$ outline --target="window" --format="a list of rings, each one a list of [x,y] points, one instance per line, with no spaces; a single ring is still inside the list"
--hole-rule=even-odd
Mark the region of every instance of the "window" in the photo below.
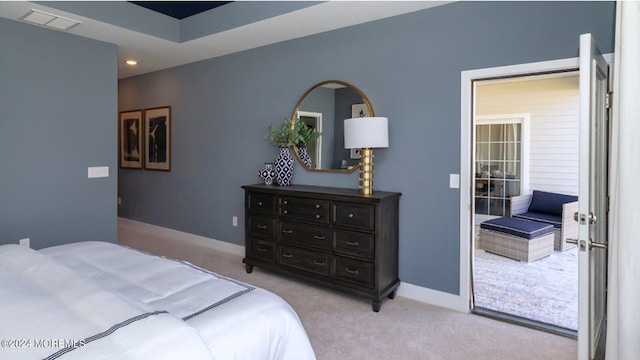
[[[475,133],[475,213],[497,216],[510,216],[510,198],[522,194],[523,190],[523,163],[525,159],[523,155],[524,143],[524,131],[527,115],[516,115],[518,116],[481,117],[476,120]]]

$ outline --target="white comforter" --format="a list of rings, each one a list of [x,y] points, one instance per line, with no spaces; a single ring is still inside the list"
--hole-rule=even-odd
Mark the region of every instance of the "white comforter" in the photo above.
[[[202,269],[185,262],[158,257],[113,244],[100,242],[82,242],[39,250],[44,254],[78,273],[84,274],[104,288],[145,304],[157,310],[164,310],[184,320],[196,329],[216,359],[289,359],[293,360],[316,359],[308,338],[297,315],[289,305],[277,295],[267,291]]]
[[[139,302],[132,301],[114,292],[106,291],[87,278],[78,274],[35,250],[16,245],[1,245],[0,253],[0,359],[182,359],[212,359],[212,355],[196,330],[177,317]]]

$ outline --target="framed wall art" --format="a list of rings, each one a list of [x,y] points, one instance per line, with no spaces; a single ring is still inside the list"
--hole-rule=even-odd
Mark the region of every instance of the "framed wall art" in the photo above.
[[[171,170],[171,106],[165,106],[163,107],[144,109],[144,130],[145,146],[144,165],[145,169],[167,171]]]
[[[366,104],[353,104],[352,107],[352,118],[365,117],[370,117],[371,115]]]
[[[143,110],[132,110],[128,111],[123,111],[119,113],[119,159],[120,167],[124,168],[141,169],[143,166],[143,124]]]

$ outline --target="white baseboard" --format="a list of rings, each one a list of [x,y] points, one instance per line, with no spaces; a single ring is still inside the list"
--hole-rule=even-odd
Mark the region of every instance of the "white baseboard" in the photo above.
[[[129,230],[142,232],[156,236],[167,237],[192,244],[206,247],[240,256],[245,256],[245,251],[244,246],[233,244],[226,242],[184,232],[159,226],[128,219],[124,218],[118,218],[118,225],[126,228]],[[428,304],[456,311],[467,313],[469,312],[468,299],[463,299],[458,295],[454,295],[404,282],[402,282],[396,295]]]

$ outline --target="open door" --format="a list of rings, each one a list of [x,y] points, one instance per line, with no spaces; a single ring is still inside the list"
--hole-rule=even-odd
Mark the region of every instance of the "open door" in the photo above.
[[[568,239],[567,242],[577,243],[579,247],[578,264],[579,289],[578,334],[578,360],[596,359],[597,350],[603,349],[606,336],[605,327],[607,263],[608,179],[609,133],[608,98],[608,65],[599,51],[591,34],[582,34],[580,38],[580,129],[579,192],[579,210],[574,217],[579,223],[578,239]]]

